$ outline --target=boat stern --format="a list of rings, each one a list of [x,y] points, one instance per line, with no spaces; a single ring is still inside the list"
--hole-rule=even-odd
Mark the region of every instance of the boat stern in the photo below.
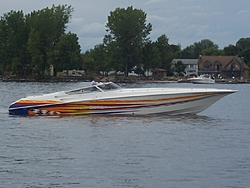
[[[18,115],[22,116],[31,115],[57,115],[61,113],[57,112],[56,112],[51,109],[61,103],[59,103],[55,101],[41,100],[42,101],[29,100],[25,99],[21,99],[14,102],[9,106],[8,110],[10,115]]]
[[[29,115],[28,110],[29,112],[29,109],[23,106],[23,107],[17,104],[17,101],[13,103],[9,106],[8,110],[10,115]]]

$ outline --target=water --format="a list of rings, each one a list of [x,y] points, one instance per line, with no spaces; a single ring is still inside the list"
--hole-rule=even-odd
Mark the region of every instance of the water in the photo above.
[[[148,188],[155,187],[159,188],[172,187],[231,187],[249,187],[250,183],[250,102],[249,98],[250,86],[246,84],[230,85],[219,84],[202,86],[221,88],[236,89],[240,92],[225,97],[203,112],[194,116],[155,116],[151,117],[139,116],[81,116],[57,118],[49,117],[17,117],[8,115],[7,108],[10,103],[28,94],[50,92],[74,88],[82,85],[84,83],[10,83],[0,82],[0,94],[1,98],[0,107],[0,188],[26,188],[89,187],[97,188],[124,187]],[[201,87],[201,85],[183,84],[139,84],[125,85],[129,87],[135,86],[140,87]]]

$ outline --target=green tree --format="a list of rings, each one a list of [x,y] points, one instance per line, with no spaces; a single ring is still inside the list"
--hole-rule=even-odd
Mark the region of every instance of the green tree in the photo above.
[[[161,68],[162,68],[166,69],[170,67],[167,66],[168,60],[168,52],[170,49],[168,41],[169,41],[169,40],[165,34],[157,38],[156,44],[160,53],[161,61],[161,65],[160,63]]]
[[[156,44],[158,49],[160,53],[161,61],[161,65],[160,63],[161,68],[166,69],[169,75],[170,73],[171,75],[171,61],[175,58],[179,57],[181,52],[180,47],[179,45],[170,45],[168,42],[169,40],[165,34],[163,34],[157,39]]]
[[[224,54],[230,56],[234,56],[239,54],[239,48],[231,44],[229,46],[225,47],[224,48]]]
[[[79,66],[80,47],[78,43],[76,34],[64,34],[70,19],[73,10],[72,6],[62,5],[57,6],[53,5],[52,8],[45,8],[41,10],[31,12],[30,14],[24,15],[22,11],[11,11],[3,15],[0,20],[0,37],[1,41],[0,46],[0,66],[2,74],[6,71],[12,71],[15,75],[24,76],[28,73],[33,73],[39,77],[43,77],[50,66],[55,63],[55,53],[59,53],[62,54],[62,52],[58,52],[58,49],[63,50],[65,53],[65,48],[59,48],[58,46],[63,46],[62,43],[68,43],[67,55],[63,54],[65,59],[62,62],[68,61],[69,65]],[[73,48],[77,49],[75,52]],[[57,49],[55,49],[56,45]]]
[[[2,41],[1,47],[2,61],[2,69],[12,70],[13,72],[14,73],[20,76],[24,75],[24,70],[27,66],[27,65],[26,42],[28,37],[27,30],[25,22],[25,19],[22,11],[11,11],[3,16],[1,19],[1,31],[0,33]]]
[[[238,40],[236,44],[236,46],[239,50],[240,52],[239,56],[244,57],[245,64],[246,62],[249,66],[250,64],[250,38],[242,38]]]
[[[7,50],[6,52],[7,48],[7,28],[6,21],[2,19],[0,21],[0,69],[3,76],[7,66]]]
[[[216,47],[209,47],[209,48],[202,50],[200,55],[215,56],[224,55],[224,51],[219,49]]]
[[[146,13],[139,9],[135,9],[131,6],[126,9],[122,8],[118,8],[114,11],[110,13],[108,17],[108,21],[106,25],[107,30],[110,34],[105,36],[109,36],[109,41],[115,41],[118,49],[117,50],[121,55],[121,59],[117,61],[123,63],[124,69],[126,76],[128,76],[128,71],[136,65],[141,63],[142,48],[145,43],[148,39],[147,37],[150,33],[152,29],[152,24],[146,24]]]
[[[40,36],[38,32],[34,29],[32,27],[27,44],[27,49],[31,57],[30,65],[32,73],[36,75],[41,75],[43,68],[43,63],[44,55],[42,51],[42,45],[40,45]]]
[[[86,51],[83,55],[83,69],[85,70],[86,74],[91,73],[89,72],[93,73],[95,68],[94,59],[94,58],[91,52],[90,51]]]
[[[67,34],[65,34],[61,36],[61,39],[55,46],[53,53],[50,54],[50,59],[49,63],[53,65],[56,72],[65,70],[74,69],[79,69],[81,68],[80,59],[80,46],[78,42],[78,38],[77,35],[70,32]]]
[[[219,49],[218,45],[214,44],[210,39],[203,39],[202,41],[196,42],[192,45],[188,46],[184,49],[183,48],[181,55],[182,53],[182,58],[187,58],[194,59],[200,57],[198,56],[202,54],[205,55],[221,55],[223,52],[219,50]]]
[[[182,73],[184,72],[186,67],[182,62],[183,61],[177,61],[177,62],[172,69],[173,72]]]
[[[142,66],[144,71],[149,71],[151,69],[159,68],[161,65],[161,55],[159,50],[156,44],[156,43],[149,42],[144,46],[143,51],[143,61]]]
[[[107,71],[111,71],[112,70],[117,72],[120,71],[124,71],[124,65],[126,60],[124,60],[122,56],[122,52],[120,48],[118,48],[118,42],[114,40],[113,40],[111,35],[105,35],[103,42],[105,48],[106,54],[105,58],[106,62],[106,69]]]
[[[53,4],[52,8],[47,8],[37,11],[31,13],[26,16],[27,24],[30,29],[30,35],[29,40],[32,40],[32,46],[29,41],[29,51],[33,57],[32,58],[32,62],[36,64],[35,69],[41,69],[35,72],[40,75],[40,77],[44,76],[46,71],[50,66],[51,60],[48,58],[54,57],[50,55],[53,54],[54,49],[57,43],[59,42],[67,27],[66,25],[70,20],[73,9],[71,6],[64,5],[54,6]],[[38,50],[32,48],[39,45]]]
[[[198,57],[195,57],[194,50],[194,45],[189,45],[191,46],[188,46],[184,49],[181,51],[181,59],[193,59]]]
[[[100,45],[96,45],[93,50],[91,50],[92,55],[94,59],[94,70],[98,75],[101,72],[106,73],[104,72],[108,72],[106,71],[107,63],[106,65],[106,60],[105,55],[106,57],[106,52],[105,48],[103,44],[98,44]]]
[[[219,49],[218,45],[214,44],[215,43],[208,39],[204,39],[199,42],[195,42],[194,45],[194,54],[195,58],[198,58],[200,54],[201,56],[202,51],[206,50],[210,48],[217,49]]]

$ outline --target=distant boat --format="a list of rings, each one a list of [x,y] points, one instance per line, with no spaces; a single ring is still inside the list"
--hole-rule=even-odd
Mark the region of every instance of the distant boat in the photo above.
[[[200,75],[200,76],[187,79],[189,81],[194,84],[214,84],[215,82],[215,80],[210,76],[212,75]]]

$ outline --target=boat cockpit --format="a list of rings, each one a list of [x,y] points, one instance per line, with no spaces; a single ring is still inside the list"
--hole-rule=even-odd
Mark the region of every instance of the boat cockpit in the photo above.
[[[68,91],[65,92],[65,93],[70,95],[71,94],[79,94],[95,92],[103,92],[112,90],[121,89],[121,87],[116,84],[112,82],[109,82],[105,83],[100,83],[96,85],[91,85],[76,89]]]

